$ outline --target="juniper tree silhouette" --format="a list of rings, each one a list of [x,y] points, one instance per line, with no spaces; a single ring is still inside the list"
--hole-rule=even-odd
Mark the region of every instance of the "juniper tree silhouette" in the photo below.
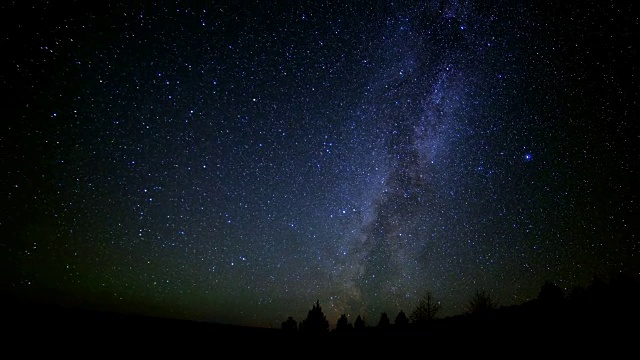
[[[307,317],[300,325],[299,331],[305,334],[316,335],[323,335],[328,334],[329,330],[329,323],[326,318],[321,308],[318,299],[316,303],[308,313]]]
[[[354,326],[354,330],[359,331],[363,331],[365,328],[365,323],[363,318],[359,315],[358,316],[355,321]]]
[[[425,296],[421,299],[416,307],[411,314],[410,317],[411,322],[419,326],[424,326],[430,321],[435,319],[437,315],[441,308],[441,305],[436,301],[431,293],[427,292]]]
[[[293,333],[297,332],[298,328],[297,322],[295,321],[293,317],[288,317],[288,319],[284,322],[282,322],[282,330],[288,333]]]
[[[476,292],[469,302],[466,309],[467,314],[478,315],[482,314],[486,314],[497,307],[497,302],[493,300],[489,294],[487,294],[483,291],[477,291]]]
[[[394,323],[395,324],[397,328],[405,328],[408,326],[409,322],[409,320],[406,315],[401,309],[400,311],[396,317]]]
[[[349,323],[346,314],[342,314],[338,320],[336,324],[336,327],[335,332],[339,334],[343,334],[348,333],[353,330],[353,327],[351,323]]]
[[[547,306],[558,306],[562,304],[565,300],[565,294],[563,290],[557,285],[547,280],[542,287],[538,295],[537,299],[542,305]]]
[[[389,328],[390,324],[390,320],[386,312],[382,312],[378,323],[377,327],[381,329],[385,329]]]

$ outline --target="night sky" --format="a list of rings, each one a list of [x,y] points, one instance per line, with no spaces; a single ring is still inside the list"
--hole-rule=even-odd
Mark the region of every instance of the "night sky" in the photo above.
[[[332,327],[343,312],[352,321],[361,314],[370,326],[386,311],[392,321],[401,309],[408,314],[428,290],[442,304],[441,317],[461,314],[476,290],[488,292],[500,305],[516,305],[536,297],[547,279],[568,290],[620,272],[640,276],[637,203],[638,169],[638,89],[637,10],[632,2],[582,1],[580,6],[540,1],[397,1],[241,1],[172,3],[5,1],[1,6],[3,115],[1,139],[3,204],[1,222],[2,292],[18,298],[87,308],[252,326],[277,327],[290,316],[301,322],[317,299]]]

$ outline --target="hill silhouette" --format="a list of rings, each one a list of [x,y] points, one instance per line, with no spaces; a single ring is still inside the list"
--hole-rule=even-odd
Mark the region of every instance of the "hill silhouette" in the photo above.
[[[354,327],[344,315],[335,321],[339,326],[329,331],[318,299],[299,328],[294,318],[290,316],[281,328],[264,328],[165,318],[72,308],[51,304],[28,302],[5,298],[4,307],[7,313],[4,323],[6,329],[10,329],[9,338],[88,338],[135,339],[141,337],[156,339],[210,339],[221,336],[256,336],[260,337],[277,336],[416,336],[434,339],[471,339],[487,341],[493,339],[517,339],[529,341],[557,340],[568,337],[576,339],[624,339],[638,337],[637,325],[640,320],[640,281],[631,277],[619,275],[606,282],[596,278],[588,288],[576,288],[568,294],[551,282],[544,283],[537,298],[519,305],[496,307],[486,311],[474,312],[470,310],[463,314],[417,322],[399,321],[407,317],[401,309],[398,314],[381,314],[380,324],[364,324],[357,321]]]

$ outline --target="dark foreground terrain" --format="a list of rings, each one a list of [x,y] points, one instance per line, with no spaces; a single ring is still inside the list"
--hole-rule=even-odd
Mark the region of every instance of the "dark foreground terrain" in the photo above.
[[[67,339],[95,341],[136,341],[160,343],[170,342],[209,340],[218,339],[223,336],[256,337],[306,337],[302,334],[287,332],[281,329],[258,328],[154,317],[66,308],[57,305],[13,304],[5,320],[5,328],[11,329],[9,339]],[[433,320],[429,326],[418,328],[410,325],[401,329],[391,325],[383,329],[376,326],[341,334],[330,332],[324,335],[336,337],[391,336],[421,337],[436,340],[472,340],[489,342],[509,340],[522,341],[558,341],[582,339],[586,342],[613,340],[619,342],[633,341],[638,335],[637,314],[628,317],[592,316],[573,316],[566,312],[541,312],[537,309],[520,306],[498,309],[488,316],[459,316]]]
[[[620,276],[607,283],[597,282],[585,289],[574,291],[569,298],[555,285],[548,284],[543,287],[538,298],[520,305],[503,307],[451,317],[434,319],[418,324],[408,323],[403,326],[392,324],[384,326],[373,324],[344,331],[328,331],[312,332],[305,326],[305,333],[295,328],[289,330],[238,326],[205,322],[153,317],[66,307],[58,305],[23,301],[7,296],[2,297],[4,314],[2,321],[4,332],[3,341],[10,345],[27,341],[31,344],[52,340],[60,344],[85,344],[89,343],[110,344],[147,344],[152,346],[183,343],[202,344],[214,342],[220,346],[233,346],[237,343],[222,340],[223,336],[246,337],[278,337],[286,339],[318,336],[333,337],[369,337],[394,336],[421,337],[430,343],[461,342],[480,342],[486,344],[512,342],[535,344],[572,342],[591,346],[601,344],[613,344],[618,348],[635,345],[640,337],[640,282],[632,278]]]
[[[278,329],[238,326],[195,321],[127,314],[121,313],[70,308],[57,305],[26,303],[13,304],[10,312],[8,324],[12,330],[13,336],[21,334],[27,337],[85,337],[130,338],[137,337],[178,338],[202,337],[220,335],[266,336],[275,335],[281,335],[282,331]]]

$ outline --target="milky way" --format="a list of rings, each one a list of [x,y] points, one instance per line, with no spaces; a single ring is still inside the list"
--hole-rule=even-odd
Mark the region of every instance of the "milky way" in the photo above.
[[[245,2],[205,5],[86,5],[4,4],[6,53],[2,80],[8,94],[2,138],[5,204],[1,225],[7,239],[3,246],[3,291],[15,297],[91,308],[237,324],[278,327],[290,315],[300,322],[317,299],[332,325],[344,313],[352,320],[360,314],[373,326],[383,311],[393,319],[400,309],[408,313],[428,291],[442,304],[442,316],[461,314],[475,290],[487,291],[502,305],[518,304],[536,297],[544,281],[553,281],[567,291],[588,284],[593,277],[623,272],[639,275],[634,212],[637,200],[631,189],[637,180],[635,104],[637,65],[632,5],[612,2],[579,6],[497,2],[489,5],[466,1],[384,3]]]

